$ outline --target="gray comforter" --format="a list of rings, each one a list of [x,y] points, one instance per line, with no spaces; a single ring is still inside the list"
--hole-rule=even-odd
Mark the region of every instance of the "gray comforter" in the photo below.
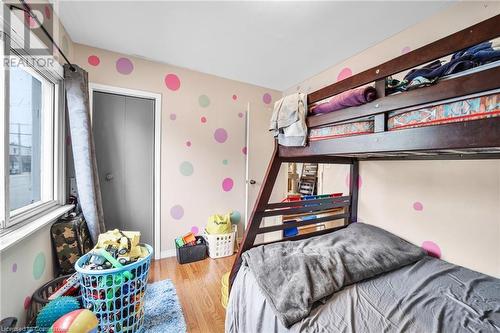
[[[285,327],[289,327],[307,316],[316,302],[321,301],[344,287],[415,262],[424,256],[423,250],[386,231],[371,225],[356,223],[341,230],[321,236],[298,241],[283,242],[261,246],[251,249],[243,254],[243,263],[249,267],[268,302],[277,317]]]
[[[309,316],[287,328],[278,320],[248,267],[242,267],[237,275],[231,292],[226,315],[226,333],[296,333],[300,332],[329,333],[357,333],[386,332],[425,333],[500,332],[500,280],[444,261],[426,256],[415,263],[344,288],[327,299],[325,303],[314,307]]]

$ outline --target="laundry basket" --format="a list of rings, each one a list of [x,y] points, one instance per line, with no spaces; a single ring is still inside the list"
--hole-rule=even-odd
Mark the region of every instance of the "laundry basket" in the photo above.
[[[232,232],[225,234],[203,234],[208,246],[208,251],[209,257],[214,259],[229,256],[234,253],[235,244],[237,233],[237,229],[236,225],[232,225]]]
[[[143,303],[147,282],[150,264],[153,251],[151,246],[145,245],[149,253],[148,256],[124,267],[104,270],[90,270],[83,267],[88,260],[90,253],[84,255],[75,263],[75,268],[79,275],[81,287],[82,302],[84,307],[94,312],[99,320],[99,332],[114,333],[126,332],[129,333],[140,332],[143,325],[144,315],[144,308]]]

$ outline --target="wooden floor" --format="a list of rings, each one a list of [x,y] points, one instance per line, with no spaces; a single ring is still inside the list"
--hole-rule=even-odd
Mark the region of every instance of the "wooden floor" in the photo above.
[[[182,265],[178,264],[175,257],[154,261],[153,262],[150,269],[150,282],[160,281],[166,279],[171,279],[176,289],[183,311],[187,326],[188,332],[210,332],[219,333],[224,332],[225,309],[221,306],[221,279],[222,275],[230,270],[235,256],[216,259],[208,258],[198,262]]]

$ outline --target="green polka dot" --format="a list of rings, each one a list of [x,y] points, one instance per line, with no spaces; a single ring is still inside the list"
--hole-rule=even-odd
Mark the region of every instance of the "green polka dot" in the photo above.
[[[190,162],[186,161],[185,161],[183,162],[182,162],[179,169],[181,174],[185,176],[190,176],[193,174],[194,170],[193,166]]]
[[[225,159],[221,162],[225,165],[229,165],[227,164],[229,163],[227,159]]]
[[[241,220],[241,213],[238,211],[233,211],[230,216],[231,223],[236,224],[238,224]]]
[[[204,108],[208,107],[210,104],[210,100],[208,96],[206,95],[200,95],[198,99],[199,105]]]
[[[35,258],[34,262],[33,263],[33,276],[35,280],[37,280],[41,278],[45,270],[46,262],[46,258],[44,253],[43,252],[39,252]]]

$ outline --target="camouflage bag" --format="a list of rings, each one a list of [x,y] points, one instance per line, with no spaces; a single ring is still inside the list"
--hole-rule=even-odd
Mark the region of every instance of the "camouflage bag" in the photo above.
[[[88,229],[86,222],[82,214],[76,215],[74,212],[60,219],[51,226],[51,235],[53,247],[55,253],[57,273],[59,275],[65,275],[75,272],[74,265],[79,258],[93,248],[93,244]]]

